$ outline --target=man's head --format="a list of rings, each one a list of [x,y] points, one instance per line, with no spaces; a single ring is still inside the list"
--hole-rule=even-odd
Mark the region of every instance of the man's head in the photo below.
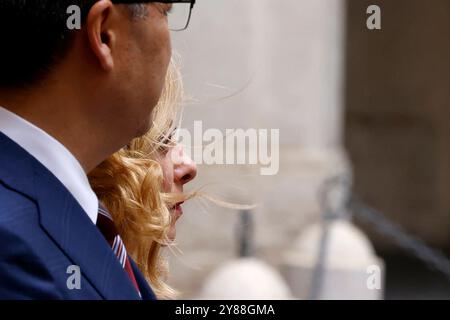
[[[53,101],[69,98],[60,108],[77,107],[77,114],[92,114],[91,120],[106,124],[111,130],[110,134],[124,144],[130,139],[144,133],[148,129],[150,115],[160,96],[171,54],[170,38],[166,15],[171,4],[152,3],[132,4],[114,4],[109,0],[0,0],[0,41],[2,45],[0,52],[0,97],[17,93],[22,96],[24,92],[33,92],[34,97],[39,97],[39,90],[51,99],[58,95]],[[66,9],[74,5],[78,6],[82,13],[82,26],[80,30],[68,30],[67,21],[71,15]],[[118,137],[116,132],[122,132],[122,136]]]

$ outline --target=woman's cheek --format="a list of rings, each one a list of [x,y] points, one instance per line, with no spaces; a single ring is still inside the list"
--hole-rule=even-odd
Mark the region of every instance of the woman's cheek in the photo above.
[[[163,177],[163,184],[164,192],[171,192],[172,188],[173,180],[173,174],[172,169],[173,171],[171,160],[170,162],[170,158],[171,156],[169,151],[161,161],[160,164],[162,169]]]
[[[169,175],[167,171],[167,168],[164,168],[164,166],[162,166],[163,170],[163,186],[164,192],[166,192],[167,193],[171,191],[171,183]]]

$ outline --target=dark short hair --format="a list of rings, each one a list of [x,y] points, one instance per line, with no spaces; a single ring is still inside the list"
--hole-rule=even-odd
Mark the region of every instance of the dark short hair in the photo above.
[[[0,41],[1,45],[0,54],[0,88],[20,88],[35,84],[50,71],[53,66],[64,57],[70,47],[73,32],[68,29],[66,25],[68,17],[67,8],[72,5],[77,5],[81,10],[83,23],[92,5],[98,0],[0,0]]]

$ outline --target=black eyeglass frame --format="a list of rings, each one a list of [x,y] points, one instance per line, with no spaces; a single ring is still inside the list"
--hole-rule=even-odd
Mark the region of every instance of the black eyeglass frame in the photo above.
[[[112,2],[117,4],[121,3],[123,4],[144,3],[163,3],[167,4],[174,3],[184,3],[189,4],[190,2],[190,9],[187,21],[185,27],[181,29],[171,30],[174,31],[183,31],[187,29],[189,25],[191,19],[192,11],[196,2],[196,0],[161,0],[157,1],[149,0],[111,0]]]

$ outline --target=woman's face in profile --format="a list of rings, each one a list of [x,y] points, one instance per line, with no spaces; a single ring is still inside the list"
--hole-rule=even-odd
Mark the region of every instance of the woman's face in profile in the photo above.
[[[163,188],[165,193],[179,194],[183,194],[183,186],[194,179],[197,173],[197,168],[195,163],[184,151],[183,147],[177,144],[173,144],[159,152],[157,159],[161,166],[163,173]],[[180,202],[169,208],[171,215],[172,221],[169,233],[169,239],[174,240],[176,236],[176,229],[175,225],[177,221],[183,213],[182,206],[183,202]]]

